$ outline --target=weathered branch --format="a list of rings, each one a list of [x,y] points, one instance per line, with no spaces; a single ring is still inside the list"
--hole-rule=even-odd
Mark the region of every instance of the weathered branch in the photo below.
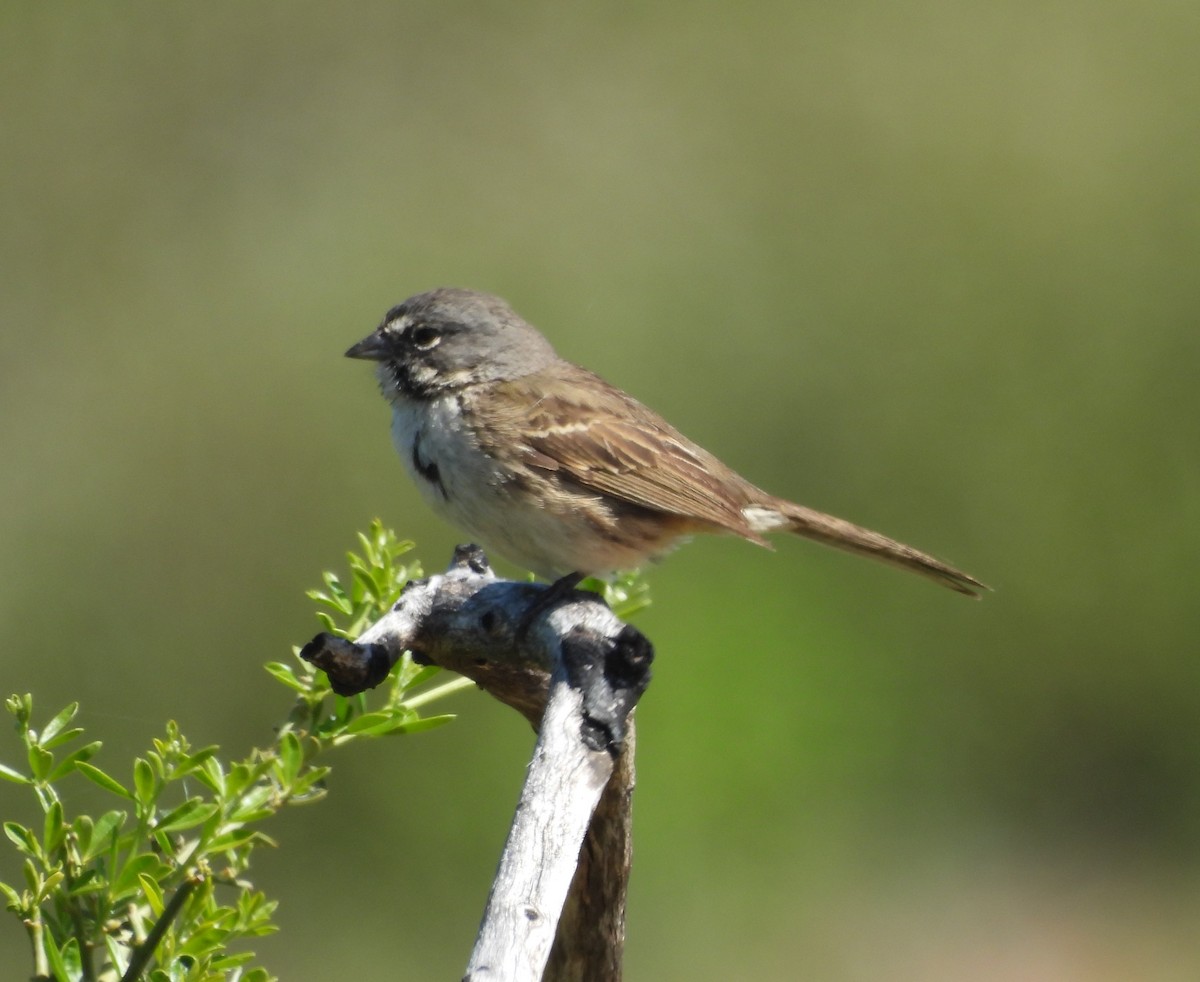
[[[496,579],[478,547],[460,547],[447,573],[408,585],[394,608],[353,643],[325,633],[306,646],[301,655],[326,671],[336,692],[349,695],[379,684],[406,649],[418,660],[455,670],[520,712],[541,731],[466,977],[471,980],[553,979],[557,982],[596,982],[620,979],[626,891],[630,858],[630,799],[634,781],[632,709],[648,682],[652,647],[636,629],[621,623],[595,594]]]
[[[625,931],[626,898],[632,859],[632,819],[631,800],[635,782],[634,754],[635,728],[631,717],[624,747],[593,816],[579,856],[574,879],[559,921],[556,941],[543,978],[549,982],[612,982],[621,978]]]

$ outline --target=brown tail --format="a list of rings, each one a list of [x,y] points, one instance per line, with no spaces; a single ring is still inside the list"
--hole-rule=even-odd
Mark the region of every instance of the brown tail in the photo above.
[[[789,502],[779,501],[775,504],[788,521],[787,530],[824,544],[865,556],[914,572],[960,593],[977,598],[990,588],[971,576],[926,554],[874,531],[856,525],[848,521]]]

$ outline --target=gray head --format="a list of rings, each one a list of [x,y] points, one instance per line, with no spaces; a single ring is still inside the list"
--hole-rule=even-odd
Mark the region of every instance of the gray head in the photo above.
[[[441,288],[411,297],[389,310],[376,331],[349,349],[345,356],[379,361],[381,385],[387,398],[427,399],[467,385],[518,378],[557,362],[557,356],[547,340],[499,297],[467,289]]]

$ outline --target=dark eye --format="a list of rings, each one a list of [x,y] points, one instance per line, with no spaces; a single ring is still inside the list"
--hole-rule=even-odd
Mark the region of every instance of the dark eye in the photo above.
[[[428,326],[418,326],[412,330],[411,337],[414,346],[421,350],[429,350],[436,346],[441,340],[441,334],[436,328]]]

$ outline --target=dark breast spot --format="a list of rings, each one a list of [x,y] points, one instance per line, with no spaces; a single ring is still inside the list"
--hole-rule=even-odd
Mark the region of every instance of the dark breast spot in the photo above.
[[[421,442],[419,433],[414,441],[411,457],[412,463],[417,473],[427,481],[437,487],[443,498],[447,497],[445,486],[441,481],[439,467],[435,461],[423,459],[420,448]]]

